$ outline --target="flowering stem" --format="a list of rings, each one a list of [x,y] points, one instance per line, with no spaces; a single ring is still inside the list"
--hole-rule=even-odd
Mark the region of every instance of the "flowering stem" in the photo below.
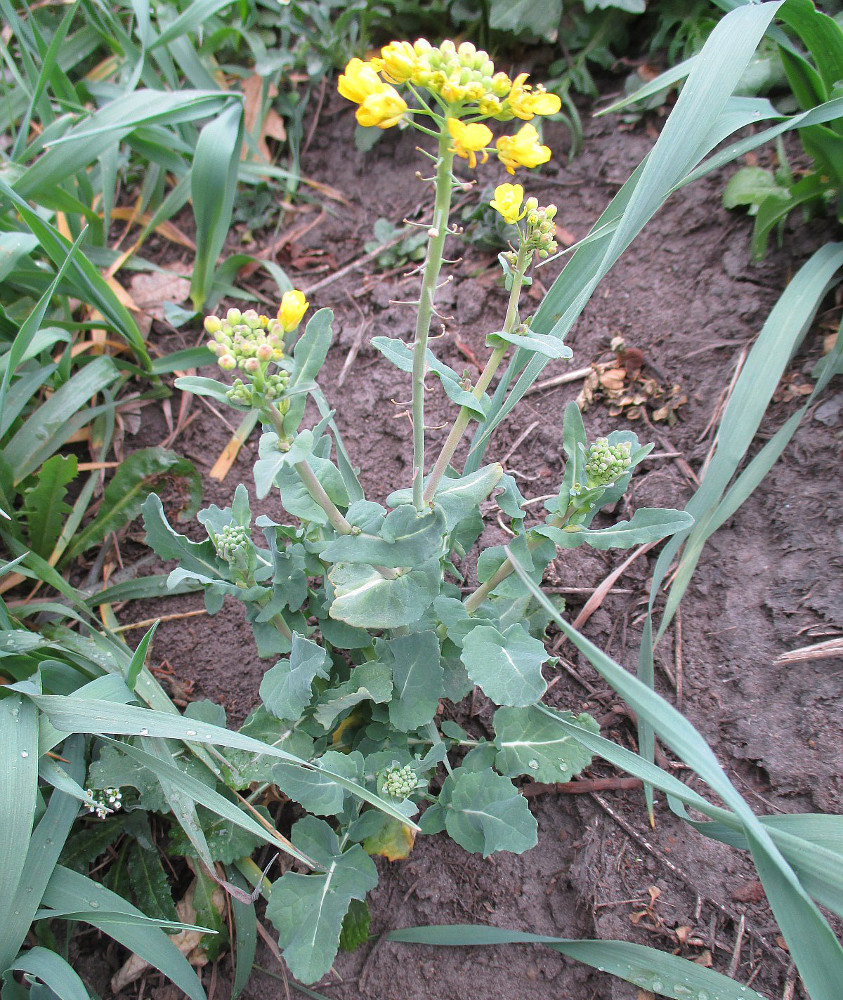
[[[471,412],[467,407],[462,407],[441,450],[427,483],[423,498],[426,503],[430,502],[471,419]],[[506,315],[503,327],[504,332],[510,333],[514,330],[517,320],[517,308],[522,286],[522,279],[532,255],[521,246],[518,252]],[[473,390],[474,398],[481,399],[505,355],[509,345],[505,344],[494,349]]]
[[[413,384],[412,418],[413,426],[413,503],[420,512],[424,508],[423,487],[425,442],[424,437],[424,380],[426,372],[426,351],[433,313],[435,291],[441,267],[447,232],[452,190],[452,168],[454,152],[450,147],[450,136],[444,122],[439,137],[438,157],[436,173],[434,213],[421,290],[415,334],[412,378]]]

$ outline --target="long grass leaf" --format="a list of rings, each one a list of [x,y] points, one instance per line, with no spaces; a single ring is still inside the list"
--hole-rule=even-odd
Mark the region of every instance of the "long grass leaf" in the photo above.
[[[10,966],[11,970],[25,973],[38,979],[46,986],[61,1000],[90,1000],[90,996],[81,979],[68,963],[56,952],[38,945],[29,949]]]
[[[741,821],[770,904],[812,1000],[832,1000],[839,995],[839,984],[843,979],[843,948],[764,827],[731,783],[705,740],[675,708],[618,664],[565,621],[510,552],[515,573],[565,634],[617,693],[650,725],[661,740],[691,766]]]
[[[244,124],[242,103],[236,101],[203,129],[196,147],[191,175],[191,194],[196,225],[196,241],[197,249],[191,285],[191,299],[195,309],[200,309],[208,297],[217,261],[230,228]]]
[[[605,237],[580,248],[546,295],[530,326],[535,332],[563,336],[572,327],[601,280],[674,189],[705,155],[734,129],[757,118],[756,105],[726,105],[758,43],[781,3],[744,6],[727,15],[715,28],[696,61],[687,82],[654,147],[597,222],[598,227],[612,225]],[[478,425],[465,471],[475,471],[480,465],[489,436],[520,399],[548,362],[536,356],[528,362],[518,351],[493,398],[488,418]],[[516,374],[524,372],[506,400],[502,396]]]
[[[116,705],[106,702],[69,696],[40,695],[29,682],[22,682],[9,688],[24,692],[45,714],[59,731],[134,736],[154,736],[180,740],[191,744],[203,742],[271,757],[310,768],[315,766],[278,748],[239,733],[209,724],[198,726],[190,719],[127,705]],[[403,814],[383,799],[342,775],[320,766],[319,770],[353,794],[413,829],[417,826]]]
[[[193,1000],[207,1000],[205,993],[193,969],[172,941],[158,928],[147,923],[119,923],[113,919],[113,913],[122,913],[134,918],[143,918],[141,911],[115,893],[85,876],[58,865],[53,872],[44,894],[44,905],[67,913],[86,912],[86,922],[98,928],[160,971]],[[98,910],[108,915],[100,924]]]
[[[14,958],[21,943],[3,933],[3,922],[8,919],[12,901],[18,899],[36,807],[38,771],[38,721],[36,708],[16,694],[0,699],[0,766],[3,776],[0,786],[0,900],[4,901],[0,911],[0,974]]]
[[[442,946],[497,946],[507,944],[543,944],[575,960],[634,984],[640,988],[674,1000],[704,997],[719,1000],[765,1000],[758,993],[713,970],[704,968],[686,959],[645,946],[623,941],[577,940],[532,934],[506,928],[471,925],[442,925],[407,928],[390,932],[386,939],[398,942]]]
[[[58,791],[51,796],[46,810],[32,834],[26,849],[24,862],[16,897],[16,906],[0,908],[0,969],[5,968],[23,943],[34,919],[44,892],[79,810],[79,805],[74,797]],[[65,741],[63,751],[68,761],[66,774],[69,780],[77,782],[83,780],[85,771],[84,743],[81,737],[73,736]]]
[[[150,360],[141,334],[134,319],[96,269],[82,254],[69,260],[68,271],[74,282],[76,297],[96,307],[105,318],[132,348],[138,362],[148,371]],[[0,178],[0,193],[13,202],[16,208],[49,257],[59,269],[72,253],[72,245],[53,227],[47,223],[4,181]]]

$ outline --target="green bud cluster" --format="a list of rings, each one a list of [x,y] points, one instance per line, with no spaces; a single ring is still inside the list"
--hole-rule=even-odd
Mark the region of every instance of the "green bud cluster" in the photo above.
[[[555,239],[556,231],[555,217],[557,213],[557,207],[552,204],[545,207],[540,207],[536,198],[532,197],[525,202],[527,231],[524,244],[528,249],[537,251],[539,257],[543,259],[556,252],[558,245]]]
[[[439,46],[419,51],[421,65],[412,80],[437,92],[450,101],[478,101],[491,99],[493,104],[506,96],[511,89],[511,82],[505,74],[495,72],[495,67],[487,52],[476,49],[472,43],[464,42],[457,46],[453,41],[446,39]]]
[[[628,471],[631,464],[631,446],[629,442],[624,442],[614,445],[610,445],[607,438],[603,437],[596,440],[589,448],[586,454],[585,471],[589,487],[607,486],[614,482]]]
[[[410,764],[401,767],[395,764],[381,772],[381,785],[383,793],[393,798],[403,800],[415,790],[418,784],[416,773]]]
[[[212,539],[219,556],[231,565],[237,568],[245,568],[248,554],[251,549],[251,537],[248,529],[240,525],[230,524],[224,526],[220,531],[215,533]]]
[[[266,371],[267,363],[271,361],[278,362],[284,357],[283,345],[284,331],[282,323],[277,319],[271,319],[251,309],[241,313],[239,309],[229,309],[224,320],[214,316],[207,316],[204,322],[205,330],[212,338],[206,346],[217,356],[221,370],[228,371],[238,368],[252,376]]]
[[[265,375],[263,388],[259,393],[251,384],[247,384],[237,377],[231,388],[227,390],[226,395],[232,403],[248,406],[259,405],[261,397],[269,401],[276,399],[282,395],[289,379],[289,374],[283,371]],[[287,412],[290,404],[288,399],[280,399],[277,404],[277,408],[282,414]]]

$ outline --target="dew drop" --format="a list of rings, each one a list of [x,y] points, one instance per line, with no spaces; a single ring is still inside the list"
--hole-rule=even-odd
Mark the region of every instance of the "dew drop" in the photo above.
[[[141,729],[139,734],[142,736],[148,736],[149,734],[149,730],[145,727]]]
[[[21,758],[27,759],[29,755],[28,751],[23,750],[20,754]]]
[[[528,767],[534,771],[539,769],[539,762],[535,759],[531,759],[528,763]]]
[[[213,739],[213,734],[207,733],[209,734],[205,734],[203,738],[208,741],[212,741]]]
[[[568,771],[568,766],[566,761],[562,760],[560,760],[558,765],[560,770],[564,772]]]
[[[196,731],[192,729],[190,729],[186,731],[186,735],[190,737],[193,737],[197,735]]]
[[[709,1000],[709,994],[705,991],[700,991],[697,995],[697,1000]]]
[[[45,845],[50,846],[48,845],[52,845],[54,839],[50,838],[46,838],[45,841]]]
[[[651,984],[651,989],[653,992],[658,993],[662,991],[663,985],[661,981],[657,979],[654,979]]]
[[[95,900],[89,900],[89,903],[90,907],[95,909],[99,907],[100,903]]]

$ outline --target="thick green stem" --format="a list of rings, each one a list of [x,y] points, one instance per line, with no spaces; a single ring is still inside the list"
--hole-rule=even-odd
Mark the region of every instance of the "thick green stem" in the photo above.
[[[467,407],[462,407],[441,450],[429,477],[423,498],[426,504],[431,501],[442,478],[471,419],[471,412]],[[517,322],[518,314],[517,308],[522,286],[522,279],[532,255],[521,247],[518,252],[512,286],[503,327],[504,332],[512,333]],[[478,399],[482,398],[508,349],[508,343],[493,351],[473,390],[473,395]]]
[[[424,438],[424,382],[426,371],[426,354],[429,334],[434,308],[434,298],[442,261],[448,226],[452,189],[452,166],[455,152],[450,147],[451,138],[443,121],[440,134],[435,184],[435,200],[431,234],[423,275],[415,334],[412,381],[413,396],[412,407],[413,437],[413,503],[420,512],[424,508],[423,489],[425,447]]]

